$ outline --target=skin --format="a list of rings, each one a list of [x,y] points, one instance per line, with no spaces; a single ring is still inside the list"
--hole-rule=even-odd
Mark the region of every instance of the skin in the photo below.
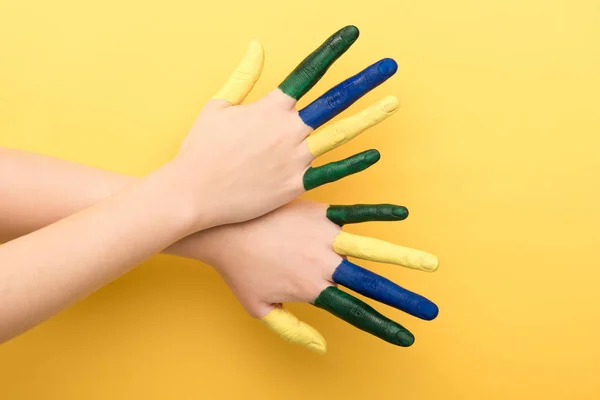
[[[201,260],[213,266],[225,280],[245,309],[287,340],[319,352],[325,352],[326,344],[322,336],[311,327],[281,311],[281,304],[285,302],[307,302],[325,310],[361,329],[391,343],[401,346],[409,346],[415,341],[410,332],[397,323],[390,320],[363,302],[346,293],[332,289],[337,282],[371,298],[380,296],[380,300],[419,318],[429,320],[437,316],[437,307],[426,298],[402,288],[388,280],[370,272],[368,285],[363,285],[365,276],[359,276],[344,268],[347,262],[330,245],[341,232],[341,228],[326,217],[328,206],[304,200],[297,200],[261,218],[243,224],[243,229],[236,229],[236,225],[219,227],[198,236],[203,239]],[[219,252],[219,243],[237,243],[236,251]],[[260,240],[268,236],[270,240]]]
[[[289,301],[312,302],[316,305],[325,305],[323,296],[320,302],[315,302],[321,292],[333,284],[338,283],[360,293],[423,319],[433,319],[438,309],[425,299],[365,270],[367,277],[347,271],[348,262],[333,250],[332,244],[344,224],[371,221],[402,221],[409,213],[405,207],[387,204],[375,205],[329,206],[304,200],[297,200],[262,217],[248,222],[217,227],[194,234],[173,244],[165,252],[202,261],[212,265],[227,282],[247,311],[287,340],[321,353],[326,349],[325,340],[316,330],[281,308],[281,303]],[[46,226],[99,202],[135,182],[135,178],[45,156],[13,150],[0,149],[0,187],[13,187],[12,196],[0,196],[0,238],[9,240]],[[431,310],[422,313],[423,303]],[[394,209],[399,218],[392,219]],[[338,310],[335,314],[344,317]]]
[[[10,240],[16,232],[26,233],[50,224],[34,233],[9,242],[0,248],[0,270],[0,281],[11,285],[0,288],[4,308],[0,308],[0,339],[11,337],[118,276],[149,255],[174,243],[168,251],[220,265],[219,271],[251,315],[259,318],[285,338],[318,351],[325,351],[324,340],[315,330],[300,322],[280,307],[282,301],[311,301],[347,319],[352,316],[334,305],[344,303],[334,296],[320,295],[330,284],[341,258],[332,251],[331,244],[341,232],[327,219],[325,209],[295,202],[263,217],[241,224],[234,224],[256,215],[292,193],[306,188],[294,181],[292,172],[306,156],[307,163],[312,159],[306,136],[311,130],[291,107],[290,97],[278,89],[250,106],[230,107],[233,101],[242,101],[262,69],[262,48],[252,43],[247,55],[217,97],[208,104],[197,119],[174,162],[146,178],[136,180],[28,154],[5,150],[0,158],[7,165],[0,171],[16,171],[18,176],[0,175],[5,187],[11,187],[10,196],[0,196],[1,236]],[[313,245],[327,251],[315,265],[325,272],[325,281],[292,262],[288,270],[280,266],[281,254],[274,258],[261,259],[261,246],[276,243],[274,238],[287,239],[276,248],[294,255],[290,242],[301,248],[312,242],[302,235],[321,239]],[[248,138],[241,160],[218,163],[215,154],[199,149],[216,147],[219,154],[233,154],[233,144],[243,137]],[[332,171],[340,177],[369,158],[332,163],[339,169],[321,173],[323,181],[331,181]],[[278,229],[265,230],[265,226],[282,228],[287,218],[293,230],[303,222],[320,221],[323,236],[313,234],[317,226],[300,229],[298,236]],[[264,134],[266,121],[274,125],[273,130],[283,131],[283,137],[304,137],[297,147]],[[377,332],[363,323],[376,317],[371,310],[362,314],[367,320],[348,321],[381,337],[387,331]],[[203,195],[203,186],[222,194],[225,201],[217,202]],[[236,253],[227,248],[215,255],[219,243],[239,243]],[[257,160],[261,166],[252,173],[244,161]],[[234,223],[190,235],[195,231],[230,222]],[[366,129],[360,119],[355,118],[357,131]],[[271,152],[265,161],[261,155],[268,146]],[[216,166],[219,178],[204,165]],[[273,177],[284,187],[279,187],[265,177]],[[240,263],[253,261],[247,268],[240,268]],[[214,209],[224,210],[228,213],[205,212]],[[327,306],[326,298],[336,300]],[[349,136],[359,134],[349,129]],[[357,310],[347,305],[346,311]],[[36,255],[28,250],[36,247]],[[16,161],[28,161],[20,166]]]
[[[304,125],[303,130],[308,152],[314,158],[346,142],[374,124],[381,121],[397,110],[397,100],[391,95],[379,102],[375,111],[373,106],[357,115],[333,125],[320,134],[305,138],[311,132],[339,114],[368,92],[372,90],[393,75],[397,69],[395,61],[385,58],[343,82],[335,86],[304,108],[297,112],[297,116]],[[293,103],[300,98],[320,79],[335,60],[349,48],[358,36],[358,28],[349,25],[335,33],[304,60],[279,86],[279,90],[271,93],[271,97],[290,97],[289,101]],[[264,61],[264,52],[259,42],[253,40],[249,45],[245,56],[223,87],[212,99],[224,99],[234,105],[240,104],[256,82],[262,70]],[[303,177],[304,190],[309,190],[364,170],[379,160],[379,153],[375,150],[370,150],[337,162],[333,162],[317,168],[307,168]],[[346,137],[341,140],[337,139],[342,128]]]

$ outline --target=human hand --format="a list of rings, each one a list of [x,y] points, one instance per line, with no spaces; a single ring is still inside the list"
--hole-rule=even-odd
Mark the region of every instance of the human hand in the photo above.
[[[399,324],[387,318],[362,301],[338,289],[339,284],[366,296],[425,320],[433,320],[438,314],[437,306],[422,296],[411,292],[380,276],[346,260],[346,256],[394,264],[431,273],[438,268],[437,258],[430,254],[375,239],[346,233],[340,229],[344,224],[371,221],[400,221],[408,216],[407,208],[387,204],[375,205],[333,206],[298,199],[262,217],[243,223],[221,226],[201,232],[185,240],[180,249],[215,268],[223,278],[250,315],[261,320],[286,340],[322,353],[326,352],[326,342],[318,332],[281,307],[283,302],[307,302],[324,309],[355,326],[395,345],[410,346],[414,340],[413,335]]]
[[[309,56],[274,90],[253,104],[239,105],[251,90],[261,73],[263,62],[263,49],[258,42],[251,42],[246,55],[222,89],[204,108],[193,125],[172,165],[175,171],[176,185],[194,210],[193,215],[202,219],[195,222],[194,227],[198,230],[217,225],[244,221],[264,214],[294,199],[305,191],[363,170],[378,161],[380,156],[378,150],[369,150],[340,161],[315,168],[309,167],[314,158],[346,142],[396,111],[398,104],[396,97],[389,96],[358,114],[336,123],[309,137],[309,133],[340,113],[362,96],[396,73],[397,65],[392,59],[383,59],[336,86],[301,110],[295,111],[295,104],[324,74],[334,61],[346,51],[358,37],[358,28],[348,25],[334,34]]]

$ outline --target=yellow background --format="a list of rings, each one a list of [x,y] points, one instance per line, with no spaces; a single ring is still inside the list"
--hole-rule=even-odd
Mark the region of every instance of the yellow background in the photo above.
[[[383,158],[369,171],[310,193],[308,197],[329,203],[394,202],[409,206],[411,218],[399,224],[366,224],[348,229],[434,252],[442,262],[438,273],[431,274],[366,263],[375,270],[440,304],[440,318],[426,323],[384,306],[375,306],[411,329],[418,339],[411,349],[396,348],[377,340],[308,305],[290,305],[291,310],[325,334],[330,348],[325,358],[284,343],[256,321],[247,316],[215,273],[199,263],[163,256],[157,257],[47,323],[0,347],[0,398],[5,399],[376,399],[599,399],[600,263],[598,256],[600,216],[600,113],[600,3],[594,0],[324,1],[160,1],[0,0],[0,145],[35,151],[124,173],[142,175],[172,157],[198,110],[224,81],[253,37],[264,42],[267,58],[263,76],[250,99],[255,99],[277,85],[304,56],[336,29],[351,22],[361,28],[362,36],[301,104],[381,57],[394,57],[399,63],[398,75],[350,108],[355,112],[387,94],[396,94],[403,105],[396,116],[320,161],[336,159],[367,148],[380,148]]]

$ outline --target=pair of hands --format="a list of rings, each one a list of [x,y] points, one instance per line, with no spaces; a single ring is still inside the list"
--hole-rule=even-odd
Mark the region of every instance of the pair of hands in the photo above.
[[[437,270],[438,262],[433,255],[374,239],[345,233],[340,229],[344,224],[371,221],[397,221],[408,217],[408,211],[403,207],[389,204],[333,206],[295,199],[305,191],[364,170],[380,159],[377,150],[369,150],[340,161],[314,168],[310,166],[313,159],[346,142],[391,115],[399,107],[396,98],[389,96],[357,114],[330,125],[310,136],[309,134],[343,111],[363,95],[376,87],[395,73],[397,66],[392,59],[383,59],[336,86],[301,110],[295,111],[295,104],[323,75],[333,62],[347,50],[358,37],[358,30],[351,25],[335,33],[299,65],[277,88],[255,103],[240,105],[260,76],[264,57],[261,44],[251,42],[245,57],[222,89],[203,109],[170,166],[174,170],[180,197],[194,216],[192,230],[204,230],[187,239],[196,246],[191,252],[195,257],[212,265],[225,280],[250,315],[259,319],[285,339],[322,353],[326,350],[325,340],[318,332],[283,309],[280,304],[291,301],[307,302],[326,310],[359,328],[396,345],[411,346],[415,337],[399,324],[387,318],[362,301],[338,289],[337,284],[423,319],[430,320],[437,316],[438,309],[432,302],[348,261],[347,256],[399,265],[429,272]],[[222,243],[229,243],[230,251],[222,251]],[[211,173],[199,175],[195,172],[210,169]],[[212,189],[209,200],[203,190]]]

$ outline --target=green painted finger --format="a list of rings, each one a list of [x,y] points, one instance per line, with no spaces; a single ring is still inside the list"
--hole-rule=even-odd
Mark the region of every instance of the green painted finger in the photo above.
[[[406,347],[411,346],[414,342],[414,336],[407,330],[399,324],[384,316],[362,301],[332,286],[330,286],[321,292],[313,304],[317,307],[321,308],[333,314],[360,329],[376,336],[390,343],[400,346]]]
[[[329,205],[326,215],[329,220],[340,226],[350,223],[358,223],[370,221],[394,221],[403,220],[408,217],[408,211],[406,207],[389,204],[358,204],[354,205]]]
[[[339,180],[345,177],[364,170],[379,161],[380,157],[380,153],[376,150],[367,150],[340,161],[332,162],[319,167],[312,167],[307,170],[304,175],[303,180],[304,187],[307,191],[322,185]]]
[[[354,26],[346,26],[335,33],[327,39],[324,43],[301,62],[283,82],[279,85],[279,89],[294,99],[298,100],[305,94],[318,82],[328,69],[355,41],[359,35],[359,30]]]

